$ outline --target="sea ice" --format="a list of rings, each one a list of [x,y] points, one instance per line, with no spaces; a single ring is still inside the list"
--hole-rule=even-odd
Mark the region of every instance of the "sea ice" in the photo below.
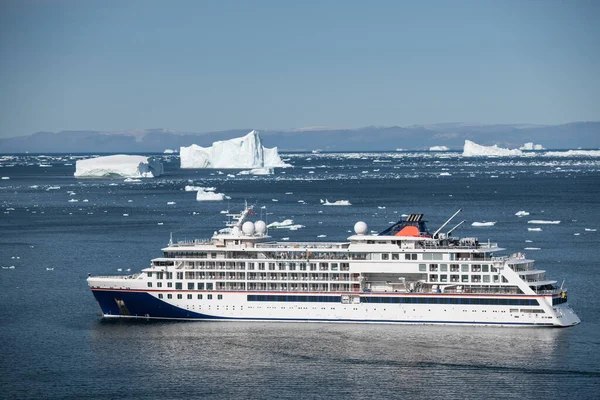
[[[540,228],[528,228],[527,227],[528,231],[533,231],[538,232],[543,230]]]
[[[171,201],[167,202],[167,205],[174,205],[177,203],[174,201]]]
[[[221,201],[225,199],[227,197],[222,193],[216,193],[212,191],[209,191],[203,188],[199,188],[196,195],[196,200],[199,201]]]
[[[113,155],[76,161],[76,170],[74,174],[75,177],[115,177],[150,178],[162,175],[164,171],[162,163],[156,159],[151,157],[128,155]]]
[[[480,145],[469,140],[465,140],[463,152],[464,157],[491,156],[518,156],[523,155],[522,151],[517,149],[508,149],[499,147],[496,145],[490,146],[486,146]]]
[[[333,202],[329,202],[327,199],[324,201],[321,199],[320,201],[322,205],[329,206],[351,206],[352,204],[347,200],[338,200]]]
[[[525,247],[524,250],[541,250],[541,248],[537,247]]]
[[[528,151],[535,150],[544,150],[545,148],[540,144],[535,144],[532,142],[528,142],[519,148],[521,150],[530,150]]]
[[[471,225],[475,227],[486,227],[493,226],[497,223],[495,222],[473,222]]]
[[[429,148],[429,151],[447,151],[450,149],[446,146],[433,146]]]
[[[585,157],[600,157],[600,150],[567,150],[569,151],[553,152],[548,152],[544,153],[544,156],[553,157],[572,157],[576,156]]]
[[[260,168],[256,168],[249,170],[244,170],[239,172],[239,175],[272,175],[274,171],[273,168],[267,167],[264,167]]]
[[[529,219],[528,224],[560,224],[561,221],[557,220],[553,221],[543,220],[530,220]]]
[[[451,176],[451,174],[447,172],[442,172],[438,175],[441,176]]]
[[[598,230],[595,228],[585,228],[584,230],[587,232],[595,232]]]
[[[320,238],[324,238],[328,236],[324,234],[323,234],[321,234],[316,237]]]
[[[169,149],[165,149],[164,152],[164,154],[172,154],[177,153],[177,150]]]
[[[11,178],[7,176],[4,176],[0,179],[4,180],[8,180]]]
[[[526,216],[530,215],[530,213],[526,211],[517,211],[519,212],[515,213],[515,216],[520,216],[518,217]]]
[[[258,131],[254,130],[243,137],[222,141],[215,142],[209,147],[202,147],[194,144],[188,147],[180,147],[180,156],[181,168],[243,168],[286,167],[291,166],[283,162],[279,156],[277,148],[265,148],[262,144]]]

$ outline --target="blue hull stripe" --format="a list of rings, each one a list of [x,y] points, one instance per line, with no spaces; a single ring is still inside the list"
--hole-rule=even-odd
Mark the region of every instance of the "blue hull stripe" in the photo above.
[[[323,322],[394,323],[440,324],[475,325],[497,325],[554,327],[555,325],[551,323],[495,322],[444,321],[426,320],[381,320],[359,319],[327,319],[305,318],[257,318],[213,316],[180,308],[167,303],[145,292],[94,290],[92,291],[105,316],[163,319],[206,320],[234,320],[257,321],[291,321],[314,322]],[[118,300],[121,300],[126,309],[119,307]]]

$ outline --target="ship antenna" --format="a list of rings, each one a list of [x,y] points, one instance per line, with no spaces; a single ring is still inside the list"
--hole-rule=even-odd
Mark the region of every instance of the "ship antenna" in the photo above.
[[[447,237],[449,237],[452,231],[453,231],[465,222],[467,221],[464,220],[462,221],[458,224],[456,225],[446,233]]]
[[[169,245],[170,247],[173,243],[173,241],[172,232],[170,232],[170,236]]]
[[[432,238],[436,238],[438,233],[451,221],[454,217],[462,211],[462,209],[460,209],[454,213],[441,227],[436,230],[432,236]]]

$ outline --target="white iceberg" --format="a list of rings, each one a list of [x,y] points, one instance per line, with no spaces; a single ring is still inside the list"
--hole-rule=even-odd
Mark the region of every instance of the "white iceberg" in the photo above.
[[[333,202],[329,202],[327,199],[324,201],[321,199],[320,201],[322,205],[329,206],[349,206],[353,205],[348,201],[350,200],[338,200]]]
[[[532,142],[527,142],[522,146],[518,149],[527,151],[536,150],[545,150],[545,148],[540,144],[535,144]]]
[[[429,151],[447,151],[450,149],[446,146],[433,146],[429,148]]]
[[[471,225],[475,227],[486,227],[493,226],[497,223],[495,222],[473,222]]]
[[[164,152],[164,154],[173,154],[177,153],[177,150],[171,149],[165,149]]]
[[[150,178],[162,175],[164,171],[162,163],[156,159],[151,157],[128,155],[113,155],[76,161],[76,170],[74,174],[75,177],[119,177],[142,178]]]
[[[198,188],[199,190],[197,191],[196,198],[197,201],[221,201],[225,199],[227,197],[222,193],[216,193],[212,191],[210,191],[204,188]],[[207,189],[211,189],[213,188],[209,188]]]
[[[600,157],[600,150],[569,150],[567,151],[562,151],[548,152],[544,153],[544,156],[553,157],[572,157],[576,156],[587,157]]]
[[[266,226],[269,228],[279,228],[291,226],[293,224],[293,220],[289,219],[286,219],[286,220],[279,222],[276,221],[271,223]]]
[[[249,170],[244,170],[239,172],[239,175],[270,175],[274,172],[273,168],[269,167],[264,167],[260,168],[256,168]]]
[[[499,147],[496,145],[490,146],[486,146],[480,145],[469,140],[465,140],[463,152],[464,157],[490,156],[494,157],[501,156],[519,156],[523,155],[522,151],[517,149],[508,149]]]
[[[283,162],[279,156],[277,148],[265,148],[262,144],[258,131],[254,130],[243,137],[229,140],[215,142],[209,147],[203,147],[193,144],[190,146],[180,148],[180,163],[181,168],[241,168],[288,167],[290,165]]]
[[[595,232],[598,230],[595,228],[585,228],[584,230],[587,232]]]
[[[528,224],[560,224],[561,221],[559,220],[552,221],[544,220],[530,220],[529,219]]]
[[[530,215],[530,213],[526,211],[517,211],[519,212],[515,213],[515,216],[522,217],[522,216],[526,216]]]

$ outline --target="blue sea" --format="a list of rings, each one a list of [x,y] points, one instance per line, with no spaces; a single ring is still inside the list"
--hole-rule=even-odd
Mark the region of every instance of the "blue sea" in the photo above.
[[[600,158],[535,156],[508,158],[464,158],[456,153],[292,153],[282,155],[293,168],[278,169],[270,176],[238,175],[239,170],[180,170],[177,155],[160,155],[166,168],[164,177],[130,182],[121,179],[77,179],[73,176],[76,160],[90,155],[0,155],[0,308],[0,398],[13,399],[178,399],[182,398],[231,399],[497,398],[596,399],[600,390],[600,315],[598,281],[600,250]],[[355,221],[364,220],[372,231],[381,231],[406,214],[423,213],[433,231],[458,209],[463,210],[453,222],[466,221],[454,234],[498,242],[510,254],[523,251],[569,291],[569,301],[583,322],[579,326],[562,329],[312,323],[105,321],[86,283],[87,276],[132,273],[147,266],[172,239],[208,238],[225,224],[223,211],[240,212],[245,201],[256,206],[257,214],[269,223],[291,219],[301,229],[270,229],[270,233],[276,240],[343,241],[350,235]],[[184,191],[186,185],[212,187],[229,198],[222,201],[196,201],[195,192]],[[328,207],[320,204],[324,200],[348,200],[352,206]],[[556,224],[528,224],[530,220],[561,221]],[[494,226],[473,227],[472,222],[496,222]],[[529,216],[517,217],[517,211],[528,211]]]

